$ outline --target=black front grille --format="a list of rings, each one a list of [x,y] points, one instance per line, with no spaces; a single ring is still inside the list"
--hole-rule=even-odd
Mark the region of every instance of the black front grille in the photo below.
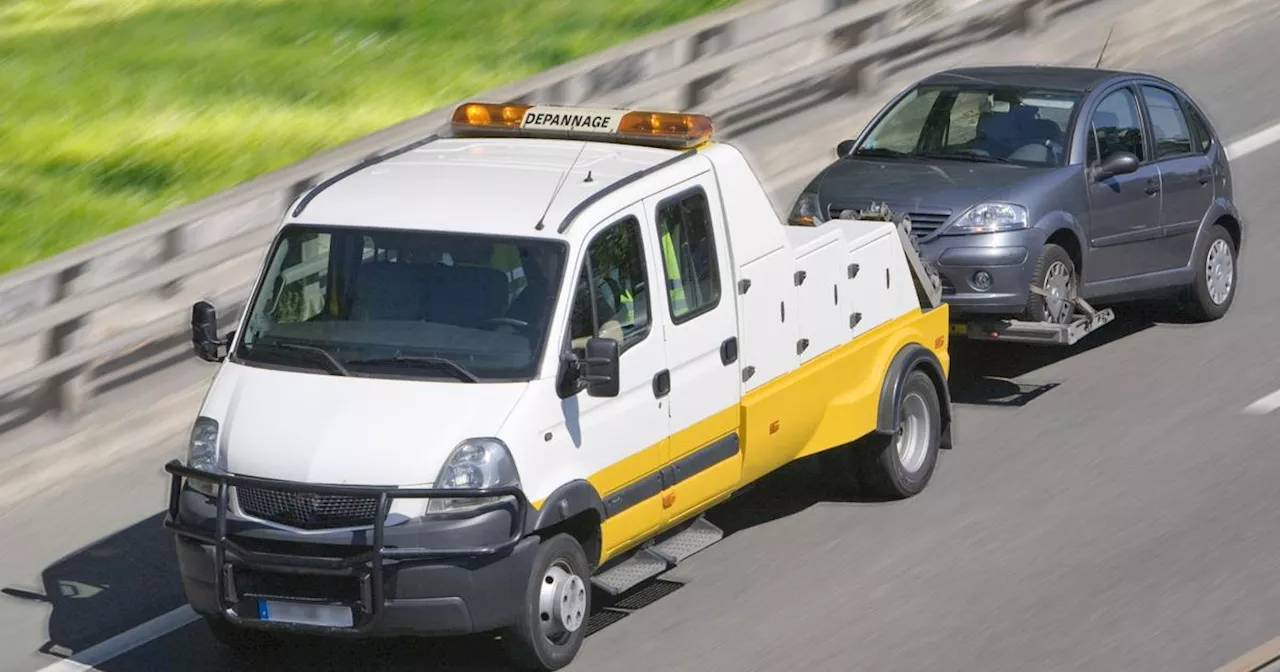
[[[309,529],[372,525],[377,512],[378,499],[374,497],[363,497],[306,493],[242,487],[237,489],[237,497],[241,510],[250,516],[290,526]]]

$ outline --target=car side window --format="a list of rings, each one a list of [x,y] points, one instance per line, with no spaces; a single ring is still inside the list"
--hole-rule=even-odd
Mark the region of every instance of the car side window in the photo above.
[[[592,240],[587,249],[586,258],[577,279],[574,301],[570,313],[570,335],[572,349],[579,351],[584,349],[587,340],[593,336],[611,338],[619,342],[619,350],[624,351],[647,337],[650,327],[648,290],[640,225],[636,218],[628,217],[611,225]]]
[[[720,282],[708,200],[701,188],[666,201],[658,205],[656,218],[671,315],[674,323],[680,324],[712,309],[718,304],[720,296]]]
[[[1141,162],[1146,160],[1144,140],[1136,98],[1127,87],[1113,92],[1104,97],[1095,110],[1091,119],[1088,159],[1089,163],[1101,160],[1117,152],[1131,152]]]
[[[1192,138],[1188,124],[1176,97],[1171,93],[1161,88],[1145,85],[1142,90],[1151,119],[1154,136],[1157,160],[1165,158],[1192,153]]]
[[[1193,106],[1183,100],[1183,105],[1189,125],[1194,133],[1195,150],[1200,154],[1204,154],[1208,153],[1212,145],[1213,140],[1207,123]]]

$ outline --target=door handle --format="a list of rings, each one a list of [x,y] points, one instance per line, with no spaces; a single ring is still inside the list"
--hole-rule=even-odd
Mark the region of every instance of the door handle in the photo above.
[[[1207,169],[1202,169],[1198,171],[1197,180],[1201,185],[1206,185],[1213,179],[1211,171]]]
[[[1160,186],[1155,184],[1149,183],[1144,190],[1146,194],[1150,195],[1154,195],[1160,192]]]
[[[736,336],[732,336],[722,342],[720,349],[720,357],[723,365],[727,366],[737,361],[738,357],[738,344]]]
[[[653,390],[655,398],[661,399],[668,395],[670,391],[670,374],[669,370],[665,369],[655,374],[653,381]]]

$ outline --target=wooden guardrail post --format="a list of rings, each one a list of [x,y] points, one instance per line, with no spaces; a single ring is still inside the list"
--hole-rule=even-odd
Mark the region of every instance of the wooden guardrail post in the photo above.
[[[181,256],[185,251],[185,226],[179,226],[166,231],[161,237],[157,265],[163,265]],[[179,279],[165,284],[158,288],[157,292],[161,298],[172,298],[182,289],[182,281]]]
[[[91,364],[86,364],[50,378],[45,385],[45,403],[59,421],[72,424],[84,413],[90,393]],[[88,341],[92,317],[90,313],[66,321],[53,327],[46,334],[42,355],[42,361],[51,360],[84,345]],[[55,278],[51,303],[56,303],[70,297],[86,288],[88,271],[92,262],[87,260],[66,268],[59,272]]]

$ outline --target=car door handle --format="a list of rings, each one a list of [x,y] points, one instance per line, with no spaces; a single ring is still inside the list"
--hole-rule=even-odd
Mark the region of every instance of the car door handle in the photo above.
[[[670,371],[665,369],[655,374],[653,381],[653,390],[655,398],[661,399],[668,395],[670,391]]]
[[[1202,169],[1198,171],[1197,180],[1201,185],[1205,185],[1212,181],[1213,177],[1211,171],[1207,169]]]
[[[1150,195],[1154,195],[1160,192],[1160,186],[1155,184],[1151,184],[1149,183],[1144,190],[1146,194]]]

